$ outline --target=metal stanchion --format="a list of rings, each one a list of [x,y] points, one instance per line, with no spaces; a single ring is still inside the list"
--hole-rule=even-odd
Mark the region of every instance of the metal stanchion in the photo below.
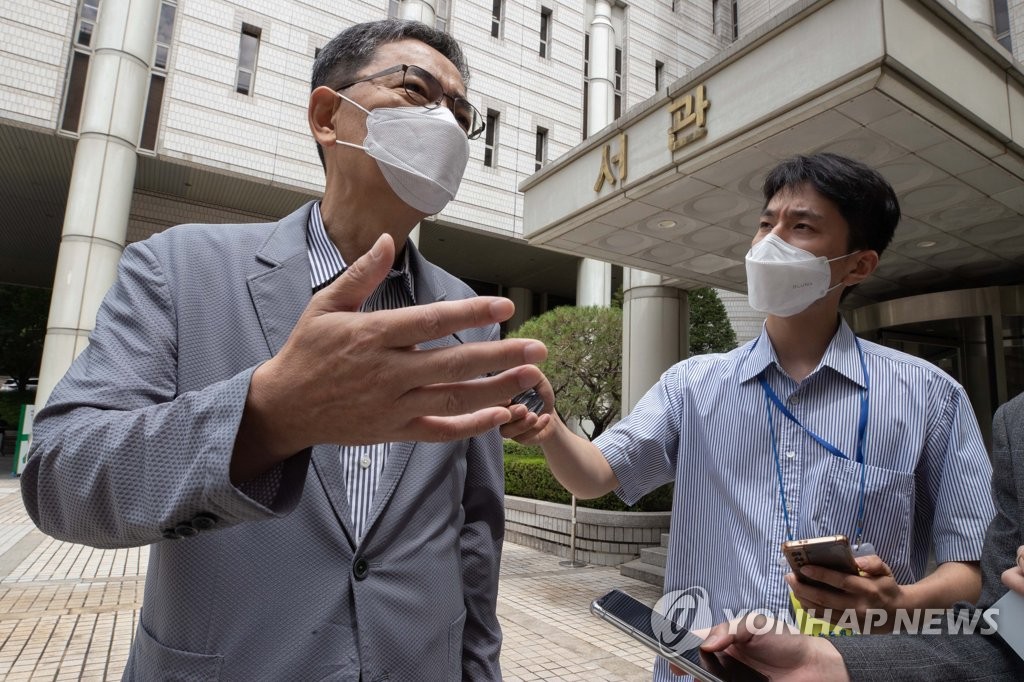
[[[569,556],[568,560],[559,562],[560,566],[575,568],[585,567],[587,563],[576,560],[576,534],[577,518],[576,514],[577,506],[575,494],[571,499],[570,543]]]

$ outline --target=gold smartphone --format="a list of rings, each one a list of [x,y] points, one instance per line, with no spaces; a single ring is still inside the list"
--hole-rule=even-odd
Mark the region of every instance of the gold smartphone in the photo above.
[[[832,586],[803,576],[799,569],[808,564],[854,575],[859,575],[859,570],[847,537],[843,534],[823,537],[783,542],[782,550],[798,580],[803,583],[827,589],[834,590]]]

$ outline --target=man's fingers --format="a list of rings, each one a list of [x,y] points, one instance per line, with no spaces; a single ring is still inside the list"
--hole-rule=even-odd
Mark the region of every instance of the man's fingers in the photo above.
[[[395,256],[395,247],[392,237],[385,232],[377,240],[371,249],[348,267],[343,274],[314,297],[312,305],[322,312],[353,312],[359,310],[365,300],[373,293],[389,272]]]
[[[1019,594],[1024,595],[1024,575],[1019,567],[1013,566],[1002,573],[1002,583],[1008,588]]]
[[[481,434],[508,421],[510,414],[506,407],[490,407],[473,413],[447,417],[430,416],[417,418],[411,421],[403,432],[403,439],[424,442],[444,442],[460,440]]]
[[[860,570],[872,576],[887,576],[892,574],[889,566],[877,555],[873,554],[855,558],[855,560]]]
[[[487,326],[505,321],[514,313],[514,304],[506,298],[481,296],[457,301],[444,301],[392,310],[374,312],[376,326],[384,331],[381,341],[384,346],[392,348],[408,348],[427,341],[441,338],[462,330]]]
[[[496,376],[470,381],[424,385],[407,392],[395,402],[396,414],[451,416],[467,414],[487,407],[502,406],[507,416],[505,422],[513,418],[507,407],[509,399],[539,381],[540,370],[530,364],[501,373]],[[417,385],[425,382],[413,382]]]
[[[510,398],[519,393],[538,384],[542,379],[542,373],[536,368],[527,371],[523,380],[519,381],[523,374],[523,366],[531,366],[544,360],[547,356],[547,350],[543,343],[530,339],[506,339],[501,341],[469,343],[419,351],[405,355],[403,366],[394,366],[408,386],[424,386],[432,384],[460,382],[488,375],[498,375],[507,381],[491,383],[519,388],[503,398]],[[495,405],[502,397],[495,393]],[[508,374],[506,369],[517,373]]]

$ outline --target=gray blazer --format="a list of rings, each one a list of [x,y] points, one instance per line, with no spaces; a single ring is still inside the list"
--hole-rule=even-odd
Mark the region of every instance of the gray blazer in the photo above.
[[[889,680],[1003,680],[1010,682],[1024,679],[1024,662],[996,635],[904,635],[858,636],[836,638],[833,642],[842,655],[852,680],[874,681]],[[1018,546],[1024,544],[1024,393],[1001,406],[993,418],[993,471],[992,492],[997,512],[986,533],[982,557],[983,585],[978,607],[987,608],[1007,592],[1000,578],[1002,572],[1014,565]]]
[[[35,419],[32,454],[22,478],[22,497],[35,524],[58,539],[104,548],[151,545],[142,614],[124,677],[133,680],[446,680],[499,678],[500,627],[496,615],[497,583],[504,526],[502,444],[496,429],[476,438],[443,444],[393,443],[362,543],[355,542],[337,446],[315,446],[240,489],[230,484],[228,468],[253,368],[279,351],[312,295],[305,234],[311,203],[276,223],[256,225],[182,225],[130,246],[123,254],[117,280],[102,304],[90,342]],[[424,260],[414,248],[410,253],[419,303],[473,296],[468,286]],[[497,326],[459,332],[465,342],[498,338]],[[450,336],[435,345],[456,343]]]

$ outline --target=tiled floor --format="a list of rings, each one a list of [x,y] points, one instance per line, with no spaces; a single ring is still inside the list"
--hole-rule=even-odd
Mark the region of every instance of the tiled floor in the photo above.
[[[149,551],[145,548],[122,550],[100,550],[53,540],[35,529],[21,503],[18,479],[0,477],[0,680],[119,680],[137,624]],[[659,595],[657,588],[619,575],[616,569],[600,567],[569,568],[559,565],[559,558],[516,545],[505,544],[498,610],[504,633],[502,664],[505,681],[576,680],[640,681],[651,678],[652,656],[640,645],[590,615],[589,604],[596,597],[616,586],[651,604]]]

